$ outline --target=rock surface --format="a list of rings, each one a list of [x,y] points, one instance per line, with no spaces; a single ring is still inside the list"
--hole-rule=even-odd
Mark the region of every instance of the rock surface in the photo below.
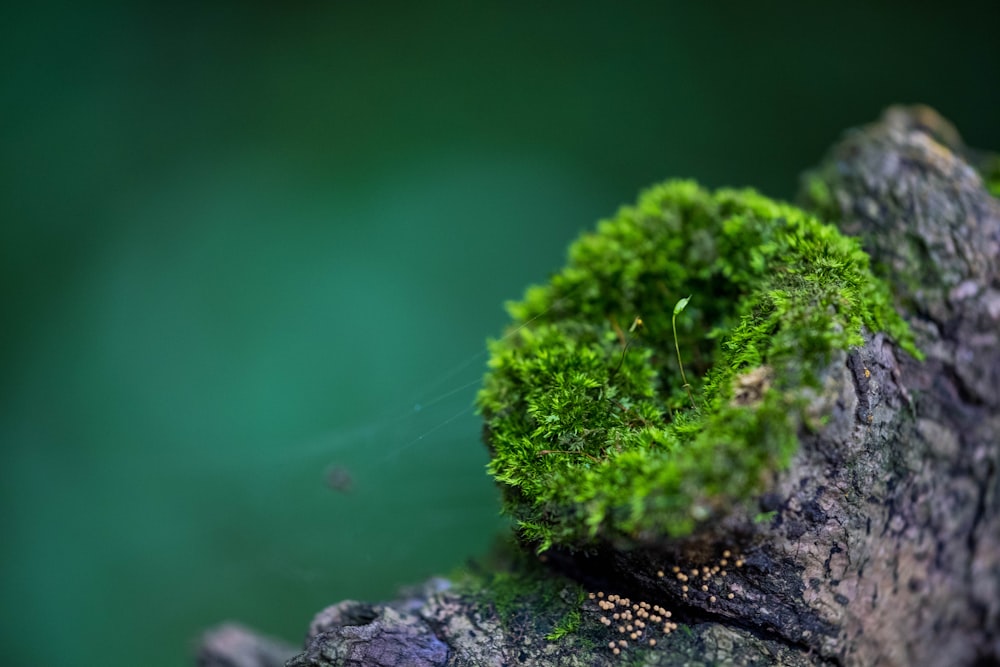
[[[625,552],[602,543],[586,554],[549,551],[548,566],[572,578],[537,568],[531,576],[563,591],[544,605],[527,595],[512,607],[499,604],[501,579],[484,574],[456,587],[438,579],[394,602],[376,605],[344,601],[322,612],[312,624],[304,652],[287,662],[292,667],[347,665],[612,665],[627,657],[635,665],[983,665],[1000,663],[1000,233],[1000,201],[989,194],[953,127],[928,108],[893,108],[876,124],[848,133],[820,167],[808,175],[802,200],[858,236],[888,279],[927,359],[916,361],[881,336],[868,336],[864,346],[833,359],[812,410],[826,425],[803,435],[801,448],[789,470],[780,474],[762,502],[758,522],[723,523],[684,541]],[[234,661],[202,664],[266,665]]]
[[[238,624],[228,623],[213,629],[203,636],[199,649],[197,660],[198,667],[280,667],[297,653],[298,649],[279,640],[261,636]]]

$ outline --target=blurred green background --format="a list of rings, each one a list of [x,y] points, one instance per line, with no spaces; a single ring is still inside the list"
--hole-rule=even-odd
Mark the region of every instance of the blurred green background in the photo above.
[[[23,665],[185,665],[201,629],[230,617],[297,643],[313,613],[344,597],[377,599],[482,552],[502,525],[471,403],[484,362],[484,340],[505,325],[502,303],[560,266],[567,242],[654,181],[678,175],[711,185],[752,185],[775,197],[792,197],[800,170],[815,163],[844,128],[872,120],[890,102],[927,102],[948,115],[971,144],[999,148],[1000,42],[990,15],[959,4],[841,3],[829,11],[800,2],[727,4],[591,3],[570,11],[528,3],[279,3],[247,5],[147,3],[93,5],[41,2],[0,8],[0,201],[3,314],[0,387],[2,514],[0,663]]]

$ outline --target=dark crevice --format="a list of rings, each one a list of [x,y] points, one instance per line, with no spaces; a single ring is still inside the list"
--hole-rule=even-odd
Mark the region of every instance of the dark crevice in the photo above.
[[[866,421],[871,409],[869,398],[870,381],[868,376],[865,375],[866,369],[858,351],[853,349],[848,355],[847,360],[847,365],[851,373],[857,400],[856,417],[857,421],[864,424]]]
[[[446,647],[446,655],[444,661],[440,664],[444,665],[448,664],[454,652],[454,648],[449,640],[448,636],[444,631],[445,624],[418,611],[417,615],[428,629],[430,630],[432,635]],[[479,630],[478,626],[474,621],[472,624]]]
[[[974,558],[977,550],[978,542],[978,529],[986,514],[986,497],[992,481],[997,472],[994,461],[990,460],[985,462],[986,468],[985,478],[979,481],[979,486],[975,510],[972,523],[967,539],[967,546],[970,553],[970,557]]]
[[[589,590],[610,592],[637,600],[643,600],[669,606],[673,621],[691,626],[702,624],[715,624],[745,632],[759,639],[771,641],[808,656],[814,656],[830,667],[843,667],[840,657],[821,654],[818,647],[801,640],[796,640],[781,632],[779,628],[765,626],[743,617],[715,613],[690,603],[661,589],[644,586],[633,577],[623,576],[615,570],[610,560],[599,555],[583,556],[553,550],[548,553],[548,563],[555,571],[576,581]],[[814,634],[834,634],[835,628],[817,628],[812,628]],[[747,568],[751,567],[753,556],[747,556]],[[737,605],[736,612],[742,611]]]
[[[967,410],[978,408],[979,409],[986,407],[984,401],[970,390],[963,379],[959,376],[954,366],[949,364],[944,366],[943,373],[948,382],[954,387],[955,393]]]

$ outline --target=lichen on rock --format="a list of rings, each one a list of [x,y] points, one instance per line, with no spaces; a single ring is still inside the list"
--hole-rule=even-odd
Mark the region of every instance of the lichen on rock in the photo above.
[[[797,451],[799,429],[814,427],[805,409],[834,353],[861,344],[863,332],[885,332],[913,354],[917,354],[904,321],[893,310],[888,289],[869,269],[869,260],[856,241],[801,210],[746,190],[708,191],[691,182],[677,181],[655,186],[571,246],[568,265],[545,285],[530,288],[523,301],[507,305],[514,321],[505,337],[491,343],[490,369],[478,399],[492,456],[489,470],[503,489],[505,511],[516,520],[521,537],[542,551],[554,545],[577,548],[598,538],[618,543],[645,542],[688,535],[700,524],[745,508]],[[690,296],[685,310],[675,313],[675,304]]]

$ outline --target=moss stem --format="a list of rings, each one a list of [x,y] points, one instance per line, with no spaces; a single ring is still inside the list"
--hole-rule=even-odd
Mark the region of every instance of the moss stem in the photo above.
[[[688,383],[682,362],[676,330],[676,316],[685,308],[691,297],[690,295],[678,301],[673,310],[672,325],[676,351],[684,388],[687,392],[692,408],[696,407],[694,402],[690,384]]]
[[[583,452],[564,450],[540,450],[538,453],[539,456],[543,455],[556,454],[562,454],[586,456],[596,463],[600,463],[600,460],[593,456],[587,453]]]

